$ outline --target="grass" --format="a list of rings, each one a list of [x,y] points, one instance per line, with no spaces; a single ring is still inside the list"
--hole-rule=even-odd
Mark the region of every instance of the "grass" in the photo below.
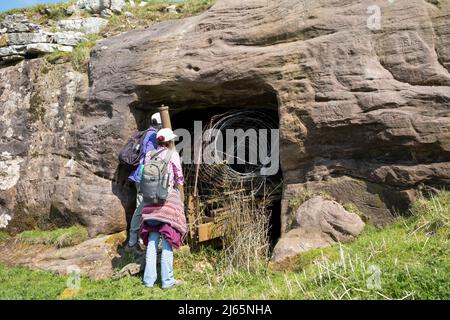
[[[3,241],[4,241],[10,238],[10,237],[8,233],[4,231],[0,231],[0,242]]]
[[[46,56],[47,61],[52,64],[57,64],[71,62],[74,69],[75,70],[82,73],[87,73],[88,69],[90,57],[90,50],[94,47],[96,43],[101,37],[97,35],[92,34],[86,35],[87,41],[84,41],[75,46],[72,52],[67,52],[57,51]]]
[[[289,200],[289,205],[292,210],[295,211],[305,202],[313,198],[313,197],[320,196],[324,198],[326,200],[337,201],[332,196],[325,192],[321,191],[315,191],[305,190],[304,192],[297,196]]]
[[[79,226],[73,226],[68,228],[57,229],[49,231],[35,230],[25,231],[17,235],[16,238],[20,241],[30,244],[39,244],[50,245],[58,247],[58,248],[76,245],[88,239],[88,234],[87,230],[83,227]]]
[[[276,271],[272,268],[262,268],[251,272],[239,271],[232,274],[224,274],[220,251],[208,249],[196,253],[180,252],[176,253],[174,264],[176,277],[186,281],[186,285],[167,291],[157,288],[150,290],[142,286],[140,276],[127,277],[117,280],[94,281],[82,277],[81,290],[72,298],[77,299],[450,299],[450,264],[449,239],[450,193],[444,192],[429,200],[421,199],[412,207],[413,216],[406,218],[400,218],[393,224],[381,230],[369,225],[355,242],[310,251],[294,259],[287,270],[282,272]],[[0,266],[0,299],[57,299],[66,288],[66,277],[53,275],[52,273]]]
[[[211,7],[214,4],[215,0],[186,0],[185,2],[163,1],[153,0],[155,1],[148,1],[147,5],[142,7],[139,5],[141,1],[137,0],[134,8],[128,2],[123,9],[122,12],[126,12],[131,13],[131,16],[126,14],[114,15],[110,18],[108,24],[103,31],[102,34],[107,37],[131,30],[163,21],[183,18],[195,15],[205,11]],[[165,11],[164,7],[176,3],[178,14],[172,14]]]
[[[440,232],[447,233],[450,227],[450,216],[449,212],[450,204],[450,192],[444,191],[429,199],[422,197],[415,202],[412,207],[411,212],[414,218],[415,224],[415,228],[414,233],[422,229],[426,234],[431,235]]]
[[[4,19],[7,15],[16,14],[24,14],[31,21],[43,25],[47,25],[55,22],[62,19],[68,18],[69,16],[66,11],[66,9],[77,2],[73,0],[65,2],[52,4],[40,4],[33,6],[26,7],[13,9],[0,13],[0,21]]]

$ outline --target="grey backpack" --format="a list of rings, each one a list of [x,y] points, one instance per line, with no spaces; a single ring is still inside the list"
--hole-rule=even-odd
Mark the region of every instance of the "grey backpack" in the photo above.
[[[151,151],[150,158],[144,165],[139,188],[140,192],[143,196],[143,202],[146,204],[153,204],[160,203],[166,200],[168,196],[169,175],[167,167],[173,153],[173,150],[169,150],[163,160],[159,160],[155,158],[165,149],[158,151]]]

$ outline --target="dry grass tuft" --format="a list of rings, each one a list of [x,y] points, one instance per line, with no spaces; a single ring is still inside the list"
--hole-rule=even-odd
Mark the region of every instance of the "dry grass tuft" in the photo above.
[[[228,198],[228,205],[231,209],[231,213],[230,217],[225,224],[225,235],[223,239],[223,243],[224,249],[222,253],[222,261],[224,264],[224,272],[230,274],[244,270],[250,272],[256,271],[267,264],[269,256],[269,230],[270,214],[267,201],[248,196],[243,193],[238,193]]]

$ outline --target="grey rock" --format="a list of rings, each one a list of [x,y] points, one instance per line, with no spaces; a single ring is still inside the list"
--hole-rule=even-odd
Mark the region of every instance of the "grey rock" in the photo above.
[[[136,275],[144,270],[145,266],[145,264],[143,263],[130,263],[122,268],[121,270],[113,274],[113,279],[119,279],[128,276]]]
[[[75,46],[81,42],[86,41],[88,40],[84,37],[84,33],[80,32],[72,31],[67,31],[65,32],[57,32],[53,34],[53,38],[56,43],[61,45],[68,46]]]
[[[125,0],[78,0],[77,5],[79,8],[84,9],[92,13],[101,13],[104,9],[109,9],[116,13],[121,13],[122,9],[125,4]]]
[[[95,34],[100,32],[103,27],[107,25],[108,20],[102,18],[94,17],[89,17],[91,18],[76,19],[62,20],[58,22],[59,28],[66,31],[79,31],[90,34]]]
[[[110,0],[110,8],[112,12],[116,13],[120,13],[122,10],[125,4],[125,0]]]
[[[338,202],[327,200],[320,196],[318,196],[306,201],[300,206],[296,212],[294,222],[290,225],[291,230],[284,234],[275,246],[272,257],[273,262],[279,262],[285,259],[313,249],[325,247],[338,242],[350,241],[356,238],[364,228],[364,223],[358,215],[346,211]]]
[[[22,163],[24,159],[23,158],[14,156],[7,152],[0,153],[0,175],[2,179],[0,182],[0,190],[7,190],[14,186],[17,182],[19,178],[20,174],[20,163]]]
[[[14,55],[22,55],[26,53],[26,46],[22,46],[18,45],[19,46],[12,46],[4,47],[0,48],[0,57],[2,57]]]
[[[35,43],[48,43],[52,42],[52,35],[53,34],[41,31],[40,32],[26,33],[8,33],[8,38],[10,46],[11,45],[25,45]]]
[[[66,13],[69,15],[73,15],[77,13],[78,13],[78,12],[80,8],[76,5],[72,5],[70,6],[66,9]]]
[[[12,14],[14,15],[9,15],[5,17],[3,21],[0,22],[0,29],[6,29],[6,32],[10,33],[33,32],[38,30],[39,26],[30,22],[26,17],[25,15],[19,14]]]
[[[23,60],[26,54],[33,56],[60,51],[71,52],[74,46],[81,42],[86,40],[83,33],[79,32],[71,31],[52,33],[41,30],[39,30],[39,26],[32,25],[23,15],[12,15],[6,17],[2,23],[2,30],[8,33],[3,33],[0,37],[0,59],[1,64]]]
[[[92,13],[100,13],[104,8],[109,7],[109,0],[77,0],[77,5],[80,9],[84,9]]]
[[[26,46],[27,53],[34,54],[43,54],[52,53],[56,51],[71,52],[73,51],[73,47],[56,44],[42,43],[36,43],[34,44],[30,44]]]
[[[1,57],[0,60],[1,63],[10,63],[20,61],[25,59],[26,58],[22,55],[8,55],[10,56]]]
[[[103,11],[102,9],[101,15],[100,13],[101,17],[106,18],[110,18],[113,14],[112,10],[110,9],[104,9]]]
[[[170,14],[178,14],[177,7],[176,5],[169,5],[164,7],[164,11]]]

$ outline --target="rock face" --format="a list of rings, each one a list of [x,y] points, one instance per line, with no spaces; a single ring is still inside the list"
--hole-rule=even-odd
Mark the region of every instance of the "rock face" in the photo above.
[[[90,72],[92,86],[89,97],[99,105],[107,105],[114,110],[151,110],[163,103],[172,107],[173,111],[199,107],[219,107],[230,108],[267,107],[279,110],[281,143],[280,157],[284,180],[283,222],[290,216],[289,199],[302,192],[306,186],[311,190],[325,187],[336,198],[347,198],[368,214],[370,221],[380,225],[389,222],[393,211],[404,211],[408,206],[413,189],[421,183],[439,186],[450,184],[450,32],[450,3],[446,1],[429,2],[420,0],[384,2],[378,7],[368,0],[345,2],[281,0],[218,1],[207,13],[189,19],[166,22],[102,41],[93,51]]]
[[[91,236],[114,233],[126,229],[125,212],[131,213],[134,203],[133,191],[120,185],[125,176],[118,166],[117,154],[133,131],[146,126],[146,116],[164,103],[175,112],[195,107],[231,109],[253,107],[271,108],[279,111],[281,146],[280,153],[284,182],[282,217],[282,232],[289,232],[289,220],[296,214],[289,205],[290,200],[307,190],[325,190],[341,202],[352,202],[376,224],[388,223],[392,211],[405,210],[419,184],[444,186],[450,183],[450,1],[383,1],[378,7],[368,0],[342,2],[283,0],[219,0],[208,12],[192,18],[165,22],[100,41],[91,54],[89,77],[74,72],[69,65],[48,66],[42,59],[23,62],[0,70],[0,215],[12,217],[6,230],[14,232],[39,226],[62,226],[79,223],[88,227]],[[37,33],[35,26],[18,21],[11,24],[8,33]],[[11,60],[23,55],[23,47],[3,46]],[[3,30],[0,43],[6,42]]]
[[[27,18],[23,15],[8,15],[0,24],[0,50],[0,64],[23,60],[27,56],[36,56],[57,51],[63,51],[68,52],[72,51],[74,46],[81,42],[86,40],[83,33],[70,31],[66,32],[58,32],[52,33],[41,30],[39,26],[29,22]]]
[[[70,64],[50,65],[43,59],[25,60],[14,66],[0,69],[0,106],[0,214],[13,218],[8,223],[7,230],[14,233],[27,229],[69,226],[78,223],[87,227],[91,237],[101,234],[112,234],[126,229],[125,208],[121,201],[132,203],[131,193],[122,195],[122,192],[113,181],[116,167],[117,150],[123,142],[117,139],[114,132],[122,130],[123,121],[111,120],[108,115],[110,110],[88,110],[89,105],[84,106],[76,97],[87,89],[87,76],[74,72]],[[103,141],[102,151],[97,144],[99,140]],[[91,152],[92,147],[101,153]]]
[[[357,237],[364,228],[364,223],[358,215],[347,211],[338,203],[334,201],[326,200],[322,197],[318,196],[306,201],[300,206],[296,212],[295,219],[289,226],[290,231],[283,235],[276,245],[273,252],[272,259],[275,262],[280,262],[286,258],[295,256],[301,253],[312,249],[324,247],[340,242],[350,241]]]

